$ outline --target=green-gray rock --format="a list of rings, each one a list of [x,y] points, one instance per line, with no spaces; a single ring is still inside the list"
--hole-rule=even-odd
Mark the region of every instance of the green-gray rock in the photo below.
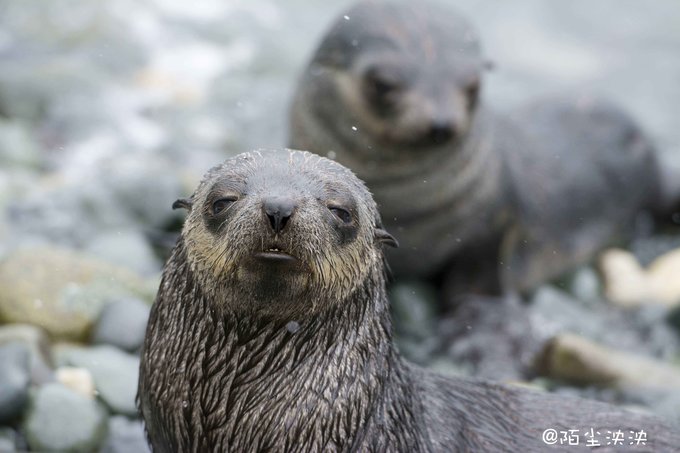
[[[19,249],[8,256],[0,265],[0,288],[4,288],[0,295],[0,322],[27,323],[43,327],[49,335],[57,339],[83,341],[88,338],[92,326],[106,302],[113,297],[127,296],[150,297],[144,281],[134,274],[122,268],[95,259],[74,251],[52,247],[43,246]]]
[[[135,398],[137,389],[139,365],[139,357],[125,353],[112,346],[98,346],[91,348],[72,348],[63,352],[64,356],[64,362],[68,365],[88,369],[93,376],[96,388],[102,401],[115,413],[131,416],[137,415],[137,410],[135,404]]]
[[[24,425],[24,430],[30,450],[45,451],[74,452],[91,452],[96,450],[102,442],[106,434],[107,424],[106,412],[96,400],[85,397],[59,384],[51,383],[37,390],[33,396]]]

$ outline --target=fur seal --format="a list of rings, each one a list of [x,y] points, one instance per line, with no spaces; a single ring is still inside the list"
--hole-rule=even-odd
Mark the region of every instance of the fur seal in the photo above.
[[[212,451],[545,451],[542,432],[549,429],[644,430],[648,434],[647,447],[662,452],[678,447],[680,438],[656,419],[593,402],[562,398],[516,387],[439,376],[402,360],[393,344],[385,281],[382,245],[395,243],[382,227],[377,209],[367,189],[349,170],[332,161],[303,151],[259,151],[239,155],[210,170],[191,197],[175,202],[189,211],[182,233],[164,270],[158,294],[152,309],[142,353],[138,400],[152,448],[159,452]]]
[[[300,79],[290,110],[290,146],[332,156],[355,172],[372,190],[386,225],[403,246],[386,254],[396,276],[434,277],[450,269],[449,286],[493,296],[503,289],[527,290],[588,259],[602,247],[629,234],[627,230],[640,210],[651,206],[657,194],[657,169],[653,147],[634,122],[616,107],[588,96],[542,100],[502,117],[487,109],[481,99],[482,76],[489,63],[483,56],[476,30],[457,13],[432,4],[362,1],[343,14],[324,37]]]

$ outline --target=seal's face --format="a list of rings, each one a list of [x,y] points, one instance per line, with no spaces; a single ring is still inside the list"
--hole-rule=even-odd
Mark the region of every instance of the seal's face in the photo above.
[[[321,309],[326,304],[344,300],[365,277],[370,268],[381,260],[380,240],[389,237],[379,227],[376,208],[366,188],[349,170],[331,161],[308,153],[283,151],[242,154],[209,171],[191,199],[178,202],[191,208],[183,232],[187,254],[195,273],[205,280],[202,287],[213,289],[215,299],[235,310],[255,311],[269,316],[298,315]]]
[[[445,145],[458,140],[468,132],[480,90],[480,68],[476,66],[474,61],[466,61],[462,56],[451,66],[445,61],[436,61],[436,54],[429,57],[425,52],[414,56],[411,49],[377,49],[367,52],[350,67],[345,77],[338,79],[341,98],[348,101],[346,106],[359,121],[365,133],[370,134],[377,143],[392,147],[409,149],[415,151]]]
[[[308,73],[316,90],[310,100],[315,103],[316,116],[325,119],[330,129],[341,136],[341,143],[354,143],[354,152],[365,152],[373,156],[382,150],[396,150],[403,155],[405,149],[417,155],[421,150],[447,146],[461,140],[469,130],[478,101],[482,71],[489,65],[482,57],[476,33],[466,21],[452,12],[426,4],[402,4],[386,2],[362,2],[342,16],[324,39],[313,59]]]

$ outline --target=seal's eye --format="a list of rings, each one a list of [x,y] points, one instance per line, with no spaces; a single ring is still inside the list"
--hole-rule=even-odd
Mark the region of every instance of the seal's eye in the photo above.
[[[222,212],[228,208],[236,201],[236,197],[228,197],[219,199],[213,203],[212,208],[212,212],[214,216]]]
[[[387,71],[376,68],[372,68],[365,73],[364,82],[366,95],[375,102],[382,103],[388,102],[392,96],[402,88],[402,82],[397,74],[393,74],[391,71]]]
[[[345,209],[333,206],[332,206],[328,208],[334,215],[344,223],[347,224],[351,222],[352,221],[352,217],[349,211],[345,210]]]

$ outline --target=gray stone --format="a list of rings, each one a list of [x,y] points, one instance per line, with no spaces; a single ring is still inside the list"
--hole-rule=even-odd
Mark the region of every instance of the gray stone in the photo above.
[[[137,389],[139,366],[139,357],[125,353],[112,346],[97,346],[90,348],[73,348],[63,352],[65,361],[67,365],[88,369],[94,378],[95,386],[100,397],[113,413],[131,416],[137,415],[135,399]]]
[[[137,230],[128,229],[126,230],[106,232],[94,238],[87,247],[87,251],[91,254],[105,261],[109,262],[125,267],[143,275],[149,275],[160,270],[160,265],[149,243],[141,232]]]
[[[52,247],[32,247],[17,249],[0,264],[0,288],[4,288],[0,295],[0,322],[28,323],[42,327],[54,338],[81,341],[86,340],[95,321],[98,317],[104,304],[114,296],[143,296],[148,295],[145,281],[128,270],[67,249]]]
[[[0,427],[0,452],[7,453],[12,453],[16,451],[16,434],[11,428],[5,427]]]
[[[0,423],[10,421],[22,414],[28,401],[28,393],[30,381],[30,352],[28,348],[25,344],[15,342],[0,346]]]
[[[41,385],[54,379],[52,367],[53,360],[49,340],[44,330],[34,326],[26,324],[9,324],[0,326],[0,346],[13,342],[18,342],[26,345],[30,352],[31,382],[35,385]]]
[[[122,416],[114,416],[109,419],[109,430],[107,438],[99,453],[150,453],[151,451],[146,439],[142,422],[139,420],[131,420]]]
[[[125,298],[110,303],[105,306],[95,327],[92,338],[92,342],[96,344],[109,344],[130,352],[137,350],[141,346],[144,339],[150,309],[149,305],[137,299]]]
[[[91,452],[96,450],[102,442],[106,434],[107,426],[106,411],[97,401],[83,396],[57,383],[52,383],[38,389],[33,396],[24,425],[24,429],[30,450],[45,451],[76,452]]]

